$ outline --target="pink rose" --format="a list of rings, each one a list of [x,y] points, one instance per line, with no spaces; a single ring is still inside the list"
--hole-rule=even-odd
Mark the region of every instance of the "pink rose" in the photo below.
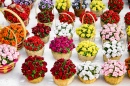
[[[110,36],[108,35],[106,35],[106,39],[109,39]]]
[[[124,74],[123,71],[119,71],[119,76],[122,76]]]
[[[6,60],[2,60],[2,64],[4,65],[8,63],[7,62]]]
[[[115,71],[118,72],[121,70],[117,67],[115,67]]]
[[[112,32],[109,32],[109,35],[112,35]]]
[[[115,66],[111,64],[109,67],[110,68],[112,68],[113,70],[114,67]]]
[[[110,27],[111,32],[115,32],[115,30],[116,32],[115,27]]]
[[[113,73],[113,69],[109,69],[109,72],[112,73]]]
[[[117,77],[118,75],[118,73],[117,72],[113,72],[112,76]]]

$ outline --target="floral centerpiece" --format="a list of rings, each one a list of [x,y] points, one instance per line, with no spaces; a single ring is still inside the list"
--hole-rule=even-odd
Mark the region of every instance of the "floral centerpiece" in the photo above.
[[[87,12],[82,12],[79,19],[80,19],[80,22],[84,24],[94,24],[97,20],[96,14],[92,13],[94,12],[85,11]]]
[[[114,60],[119,60],[120,59],[122,55],[124,50],[122,46],[122,43],[120,42],[118,42],[115,40],[111,42],[105,42],[103,45],[103,57],[104,61],[108,61],[109,59]]]
[[[126,27],[127,28],[130,24],[130,12],[127,12],[125,15],[124,19],[125,21],[124,20]]]
[[[29,82],[33,83],[37,83],[42,81],[45,76],[45,74],[47,71],[47,66],[46,68],[47,64],[46,62],[45,62],[43,57],[37,56],[29,56],[29,57],[25,59],[25,61],[22,65],[21,70],[23,74],[24,75],[25,75]]]
[[[118,60],[108,60],[108,62],[106,62],[102,65],[102,69],[101,72],[104,76],[105,81],[110,84],[113,85],[119,84],[122,80],[123,79],[126,72],[126,67],[124,62],[116,61]]]
[[[94,60],[97,54],[99,49],[95,43],[93,42],[87,41],[84,41],[80,42],[76,48],[76,50],[78,54],[78,58],[82,61],[90,61]]]
[[[71,4],[70,0],[56,0],[56,2],[55,6],[59,13],[63,12],[64,11],[69,11],[69,9],[71,5]]]
[[[100,16],[101,20],[101,26],[103,26],[103,25],[108,23],[113,24],[113,23],[118,24],[119,20],[120,22],[120,17],[118,13],[113,11],[114,10],[108,10],[106,11]]]
[[[54,7],[53,2],[52,0],[41,0],[38,5],[39,9],[42,11],[51,11],[51,13]]]
[[[104,8],[105,10],[105,4],[101,1],[92,1],[90,4],[90,8],[92,12],[96,14],[97,17],[100,17],[101,13],[102,15]]]
[[[29,18],[30,10],[27,6],[23,5],[22,6],[14,4],[12,4],[8,6],[7,9],[9,9],[13,11],[18,15],[19,15],[19,16],[23,21],[26,26],[27,26],[29,22]],[[20,23],[18,19],[11,13],[6,11],[4,11],[4,16],[9,22],[14,23]]]
[[[50,27],[40,23],[36,23],[38,24],[36,26],[32,28],[32,33],[36,36],[40,37],[43,41],[45,43],[47,43],[49,41],[50,35],[49,36],[51,29]]]
[[[48,11],[43,11],[38,13],[36,19],[37,17],[38,22],[41,23],[45,24],[47,26],[51,27],[52,23],[54,19],[54,14],[52,12]]]
[[[76,16],[79,17],[82,12],[85,12],[85,8],[86,9],[88,4],[87,1],[88,0],[74,0],[74,2],[72,2],[72,6],[74,10]]]
[[[79,78],[81,82],[88,84],[95,82],[97,78],[98,79],[99,78],[101,67],[98,63],[92,63],[91,61],[87,61],[85,62],[84,62],[78,65],[77,68],[77,72],[78,78]]]
[[[76,73],[76,67],[72,61],[70,59],[66,60],[62,58],[58,60],[57,60],[54,64],[50,71],[51,71],[51,74],[52,72],[54,82],[59,86],[68,86],[68,84],[69,84],[73,81],[75,73]]]
[[[17,62],[20,55],[16,48],[10,45],[5,44],[1,44],[0,47],[0,73],[6,73],[10,71],[15,67],[16,63]]]
[[[125,63],[128,76],[130,77],[130,58],[129,56],[126,60],[125,58]]]
[[[127,41],[130,42],[130,26],[128,26],[126,30],[127,36]]]
[[[2,5],[5,1],[6,0],[0,0],[0,8]]]
[[[42,56],[44,52],[44,43],[41,39],[41,38],[37,36],[33,36],[28,38],[24,41],[24,45],[27,55],[29,56],[33,56],[37,55],[38,56]]]
[[[60,22],[68,22],[66,23],[70,24],[74,25],[75,17],[75,16],[72,12],[66,11],[64,11],[60,13],[59,18]]]
[[[59,23],[56,27],[55,31],[54,31],[57,37],[58,36],[59,37],[60,36],[64,36],[65,37],[66,36],[70,39],[72,39],[74,31],[73,28],[72,24],[65,23],[61,22],[63,23]]]
[[[100,33],[101,38],[103,42],[103,43],[107,41],[111,41],[111,42],[115,40],[118,41],[120,41],[124,36],[124,34],[121,28],[121,26],[115,24],[111,24],[107,23],[109,24],[103,25],[103,28]]]
[[[123,8],[124,4],[123,0],[109,0],[108,2],[108,6],[109,10],[113,10],[115,12],[120,13],[120,12]]]
[[[94,41],[95,37],[96,31],[95,27],[92,25],[87,24],[83,24],[78,28],[77,27],[76,32],[79,37],[80,42],[81,41],[86,41],[84,40],[88,41],[86,40],[93,41]]]
[[[54,58],[57,59],[64,58],[65,59],[69,59],[71,57],[72,51],[75,47],[75,46],[72,39],[70,39],[67,37],[59,36],[61,37],[57,37],[53,39],[55,40],[52,40],[49,47],[51,50]]]

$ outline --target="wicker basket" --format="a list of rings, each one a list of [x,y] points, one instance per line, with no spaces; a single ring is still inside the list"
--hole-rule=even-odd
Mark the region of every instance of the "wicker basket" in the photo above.
[[[83,38],[79,37],[79,41],[81,42],[82,41],[90,41],[94,42],[95,40],[94,36],[93,38],[91,38],[87,39],[89,38]]]
[[[64,10],[62,9],[57,9],[58,13],[61,13],[65,11],[69,11],[69,8],[68,8]]]
[[[91,80],[84,80],[80,77],[78,75],[79,80],[84,83],[86,84],[90,84],[95,82],[96,80],[96,78],[95,78]]]
[[[103,59],[106,63],[108,60],[120,60],[121,56],[111,57],[112,58],[107,58],[106,55],[103,55]]]
[[[49,41],[50,35],[47,36],[43,38],[41,38],[44,43],[47,43]]]
[[[30,82],[35,84],[41,82],[44,78],[43,77],[39,77],[39,78],[31,80],[27,80]]]
[[[91,8],[91,12],[95,13],[97,17],[101,17],[99,16],[103,14],[103,10],[99,11],[93,11]]]
[[[127,41],[130,42],[130,36],[127,35]]]
[[[78,54],[79,61],[80,60],[84,62],[87,61],[93,61],[94,60],[96,56],[86,57],[88,56],[82,56]]]

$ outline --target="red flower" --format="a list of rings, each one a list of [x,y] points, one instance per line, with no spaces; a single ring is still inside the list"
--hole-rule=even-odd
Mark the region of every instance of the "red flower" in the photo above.
[[[129,25],[130,25],[130,12],[127,12],[125,15],[124,19],[126,24]]]

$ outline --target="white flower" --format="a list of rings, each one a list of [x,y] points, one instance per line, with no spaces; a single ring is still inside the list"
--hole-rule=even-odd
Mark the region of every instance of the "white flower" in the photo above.
[[[117,56],[121,56],[121,53],[119,52],[117,52]]]
[[[106,54],[106,57],[109,58],[112,56],[110,54]]]
[[[121,47],[122,46],[120,41],[119,43],[118,41],[117,46]]]
[[[61,32],[60,31],[58,35],[60,36],[63,36],[63,33]]]
[[[112,53],[112,57],[114,57],[118,55],[116,53]]]
[[[112,50],[113,53],[117,53],[117,50],[115,49]]]
[[[64,27],[65,27],[69,24],[65,23],[61,25],[63,26]]]
[[[103,55],[106,54],[106,51],[104,50],[102,51]]]
[[[83,76],[81,72],[79,75],[81,78]]]
[[[82,67],[82,66],[79,65],[77,68],[80,72],[83,68]]]
[[[93,75],[89,75],[89,80],[91,80],[95,78]]]
[[[81,72],[82,76],[86,76],[84,75],[88,72],[86,70],[82,70]]]
[[[118,47],[115,45],[110,46],[113,48],[111,49],[114,49]]]
[[[10,0],[5,0],[4,2],[5,6],[7,6],[11,4],[13,2]]]
[[[90,71],[91,70],[94,70],[94,67],[93,66],[89,66]]]
[[[117,43],[117,41],[115,39],[113,42],[112,40],[112,45],[116,45]]]
[[[89,66],[91,63],[91,61],[88,61],[84,63],[86,64],[84,65]]]
[[[63,36],[67,36],[67,34],[65,33],[63,33]]]
[[[56,28],[59,30],[61,30],[61,26],[60,25]]]
[[[83,79],[85,80],[88,80],[88,77],[86,76],[85,75]]]
[[[122,47],[119,47],[118,45],[117,49],[120,53],[121,52],[123,51]]]
[[[72,25],[70,23],[66,28],[66,29],[70,29],[68,30],[72,29]]]
[[[99,78],[99,74],[95,74],[95,78]]]
[[[58,30],[54,30],[55,34],[58,34]]]
[[[110,48],[111,46],[111,45],[107,43],[102,46],[105,47]]]
[[[72,35],[69,33],[67,33],[67,36],[70,37]]]
[[[113,51],[110,49],[108,49],[107,52],[109,54]]]
[[[61,32],[64,33],[66,32],[65,29],[62,29]]]

